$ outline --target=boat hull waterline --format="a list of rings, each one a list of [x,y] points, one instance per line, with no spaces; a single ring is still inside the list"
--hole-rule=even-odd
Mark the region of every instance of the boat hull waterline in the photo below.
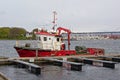
[[[76,51],[74,50],[58,50],[60,51],[56,50],[45,50],[33,48],[28,48],[18,47],[14,47],[18,53],[20,57],[42,57],[55,56],[62,56],[71,55],[75,55],[76,53]]]

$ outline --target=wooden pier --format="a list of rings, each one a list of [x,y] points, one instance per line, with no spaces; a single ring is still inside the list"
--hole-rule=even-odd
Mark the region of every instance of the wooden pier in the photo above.
[[[35,64],[38,63],[36,64],[47,63],[45,64],[49,63],[50,65],[60,66],[58,67],[64,67],[69,70],[78,71],[82,71],[82,67],[84,67],[86,63],[87,64],[92,65],[97,67],[98,66],[108,68],[114,69],[116,68],[115,65],[120,62],[120,55],[113,55],[115,56],[111,55],[103,56],[87,55],[78,55],[76,56],[64,56],[48,57],[32,57],[16,58],[0,58],[0,63],[1,67],[3,65],[15,65],[20,68],[24,68],[33,73],[38,75],[42,74],[41,69],[43,69],[39,66]]]
[[[0,72],[0,80],[11,80],[7,78],[4,74]]]
[[[83,63],[92,65],[99,66],[103,67],[110,68],[114,69],[115,68],[115,64],[117,63],[110,61],[98,60],[94,59],[90,59],[84,58],[83,61]]]
[[[35,64],[26,62],[25,61],[17,60],[10,60],[8,61],[12,62],[18,66],[16,67],[23,68],[24,68],[33,73],[37,75],[41,74],[41,67]]]
[[[45,58],[45,60],[47,60],[52,61],[53,65],[61,66],[65,67],[65,68],[70,70],[81,71],[82,69],[82,63],[70,62],[71,61],[61,60],[50,58]]]
[[[116,57],[106,56],[99,56],[98,58],[105,60],[109,60],[115,62],[120,62],[120,57]]]

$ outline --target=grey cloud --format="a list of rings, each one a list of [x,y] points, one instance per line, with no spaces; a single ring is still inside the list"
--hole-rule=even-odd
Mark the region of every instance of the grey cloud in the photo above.
[[[7,13],[4,11],[0,11],[0,15],[5,15]]]

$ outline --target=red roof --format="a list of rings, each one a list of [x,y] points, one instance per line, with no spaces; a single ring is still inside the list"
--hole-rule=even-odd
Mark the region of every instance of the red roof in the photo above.
[[[41,32],[36,32],[36,34],[41,35],[52,36],[56,36],[57,34],[50,33],[46,31],[39,31]]]

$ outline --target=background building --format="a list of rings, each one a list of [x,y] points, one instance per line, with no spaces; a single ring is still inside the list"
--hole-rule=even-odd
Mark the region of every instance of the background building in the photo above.
[[[91,39],[120,39],[120,32],[84,32],[82,33],[71,33],[71,40],[81,40],[82,39],[86,40]],[[64,39],[67,39],[67,33],[64,33],[62,34]]]

